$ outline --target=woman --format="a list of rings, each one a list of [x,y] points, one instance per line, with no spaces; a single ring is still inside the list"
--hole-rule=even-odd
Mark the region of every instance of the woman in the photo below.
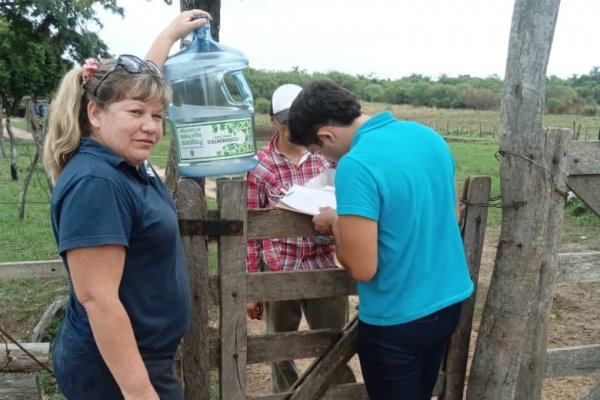
[[[178,230],[176,211],[170,195],[147,160],[163,134],[163,117],[171,95],[169,86],[156,64],[131,55],[121,55],[115,60],[101,63],[93,59],[67,73],[63,79],[51,107],[43,161],[55,185],[51,207],[53,229],[60,253],[70,277],[70,295],[65,318],[53,345],[53,364],[58,385],[68,399],[184,399],[173,371],[173,360],[177,346],[189,326],[190,296],[186,264]],[[159,36],[149,53],[161,66],[171,45],[192,29],[202,26],[206,20],[193,17],[205,13],[199,9],[181,13]]]

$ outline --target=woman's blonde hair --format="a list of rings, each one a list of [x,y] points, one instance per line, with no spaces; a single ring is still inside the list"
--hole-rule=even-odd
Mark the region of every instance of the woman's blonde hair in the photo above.
[[[74,68],[63,77],[56,95],[50,105],[48,120],[48,130],[44,143],[43,163],[54,184],[67,163],[77,152],[81,137],[91,136],[92,132],[87,113],[87,104],[92,101],[104,109],[113,103],[128,99],[162,103],[165,110],[171,101],[171,90],[169,85],[162,75],[155,73],[153,68],[143,68],[140,73],[131,73],[116,65],[116,60],[111,60],[101,64],[98,69],[88,81],[82,82],[83,68]]]

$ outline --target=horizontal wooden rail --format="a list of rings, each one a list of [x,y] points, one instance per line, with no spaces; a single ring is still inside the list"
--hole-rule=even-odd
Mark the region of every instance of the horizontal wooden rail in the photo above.
[[[560,348],[547,349],[547,355],[545,373],[546,378],[589,374],[600,371],[600,344],[589,345]]]
[[[21,373],[28,372],[36,372],[45,370],[27,354],[16,345],[12,343],[0,345],[0,373],[13,372],[17,372]],[[46,342],[47,343],[20,343],[25,350],[30,353],[45,366],[49,366],[49,352],[50,344]]]
[[[562,284],[580,282],[600,282],[600,251],[588,251],[583,252],[559,253],[559,262],[556,279],[556,283]]]
[[[349,399],[356,400],[368,400],[368,396],[366,390],[366,388],[363,383],[350,383],[348,384],[344,384],[329,388],[321,398],[321,400],[345,400]],[[247,400],[287,400],[292,396],[294,392],[290,391],[286,392],[263,396],[252,397],[248,397]],[[445,379],[442,371],[438,376],[438,380],[433,391],[433,395],[437,397],[442,396],[442,386],[441,382]]]
[[[570,160],[569,170],[568,175],[579,175],[600,174],[600,157],[597,156],[600,154],[600,141],[573,141],[569,150]]]
[[[276,301],[353,295],[357,294],[356,282],[351,279],[344,269],[340,268],[335,269],[275,272],[246,273],[247,295],[248,301]],[[218,305],[220,301],[220,292],[218,276],[209,276],[209,302],[214,305]]]
[[[249,300],[270,301],[331,297],[353,295],[357,293],[356,282],[352,280],[344,269],[340,268],[335,269],[276,272],[266,272],[246,274],[247,286],[247,295]]]
[[[319,276],[310,276],[316,271],[291,271],[281,276],[279,272],[273,273],[267,272],[247,275],[248,294],[249,298],[265,301],[304,298],[322,297],[322,291],[319,296],[315,295],[331,282],[335,282],[339,287],[328,287],[328,291],[333,289],[332,296],[354,294],[356,293],[355,285],[342,268],[325,271],[319,271]],[[557,284],[580,282],[600,282],[600,251],[589,251],[581,252],[560,253],[556,280]],[[21,262],[10,262],[0,263],[0,280],[55,277],[67,275],[61,260],[47,260],[45,261]],[[211,277],[210,290],[213,304],[218,304],[218,294],[219,286],[215,279]],[[299,282],[297,287],[287,287],[291,282]],[[285,281],[285,288],[273,292],[273,288],[282,287]],[[287,294],[287,290],[295,292]]]
[[[66,271],[61,260],[45,260],[41,261],[8,262],[0,263],[0,280],[24,279],[33,278],[42,278],[66,276]]]
[[[340,331],[329,329],[319,329],[321,330],[304,331],[252,336],[248,336],[248,364],[278,361],[289,359],[316,358],[321,357],[341,335]],[[588,374],[600,371],[600,344],[547,349],[545,378],[550,378]],[[34,361],[18,347],[13,344],[8,344],[7,348],[3,345],[0,354],[0,373],[26,373],[43,371],[42,367]],[[20,343],[24,348],[35,356],[45,366],[49,366],[49,351],[50,343]],[[220,340],[217,336],[210,339],[210,368],[217,368],[220,364]]]
[[[248,226],[247,235],[248,239],[288,237],[306,237],[318,235],[318,233],[314,230],[312,222],[312,216],[280,209],[264,210],[248,209]]]
[[[349,399],[356,400],[368,400],[368,398],[365,386],[361,383],[353,383],[341,385],[331,388],[323,395],[322,400],[345,400]],[[286,392],[258,397],[248,397],[248,400],[287,400],[294,392]]]
[[[600,215],[600,174],[590,174],[586,175],[569,175],[567,178],[567,185],[571,191],[572,191],[593,211],[598,215]]]
[[[37,380],[35,374],[24,375],[11,377],[0,377],[0,400],[34,400],[41,399],[40,391],[37,384]]]
[[[327,349],[338,340],[341,335],[340,330],[328,329],[319,329],[307,331],[298,331],[265,335],[261,335],[247,336],[248,350],[247,363],[252,364],[293,359],[317,358],[324,354]],[[212,337],[209,344],[210,364],[211,369],[220,367],[220,337]]]
[[[567,182],[567,186],[592,210],[598,215],[600,215],[600,157],[597,156],[600,154],[600,141],[588,142],[575,142],[571,143],[570,154],[570,161]]]

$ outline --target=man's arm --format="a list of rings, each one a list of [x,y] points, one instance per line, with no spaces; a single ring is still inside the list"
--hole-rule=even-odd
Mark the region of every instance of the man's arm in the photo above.
[[[337,216],[334,208],[323,208],[319,214],[312,219],[316,230],[323,234],[333,234],[335,241],[336,256],[338,260],[348,272],[354,280],[361,281],[370,281],[377,271],[377,243],[378,239],[377,226],[377,221],[362,217],[353,215],[347,215]]]
[[[349,273],[354,280],[367,282],[371,280],[377,272],[377,241],[378,237],[377,230],[377,222],[363,217],[348,215],[343,215],[336,218],[333,225],[333,232],[335,240],[336,255],[339,261]]]

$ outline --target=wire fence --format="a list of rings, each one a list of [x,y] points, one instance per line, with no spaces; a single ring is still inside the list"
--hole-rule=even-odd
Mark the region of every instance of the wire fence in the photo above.
[[[444,137],[459,137],[467,139],[471,139],[475,142],[479,142],[482,140],[491,140],[495,141],[499,140],[501,132],[501,127],[499,123],[495,123],[471,121],[453,121],[427,120],[423,120],[417,121],[432,128]],[[585,141],[600,140],[600,122],[595,126],[590,126],[574,123],[565,125],[564,123],[559,126],[550,122],[553,127],[557,127],[569,129],[573,132],[574,139]],[[256,125],[256,135],[257,139],[265,139],[270,137],[276,130],[268,124],[264,125]]]

